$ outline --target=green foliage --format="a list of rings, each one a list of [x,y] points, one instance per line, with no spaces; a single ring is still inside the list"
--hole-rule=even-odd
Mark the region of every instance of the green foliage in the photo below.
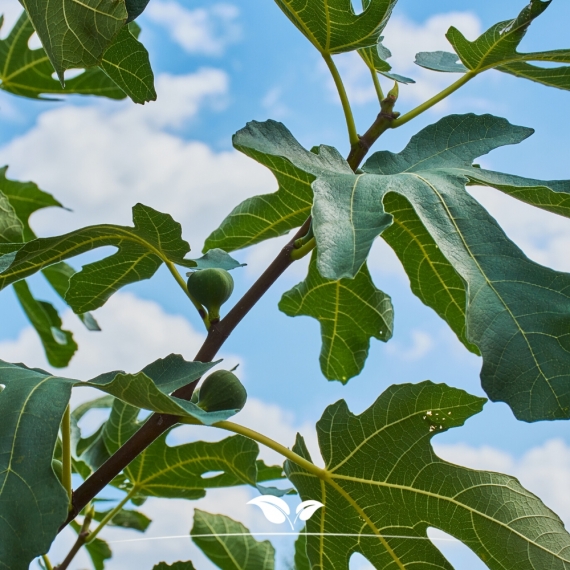
[[[52,78],[54,69],[44,49],[42,48],[31,50],[27,44],[34,31],[34,27],[24,11],[19,19],[5,39],[0,41],[0,88],[13,94],[31,98],[45,99],[44,95],[54,95],[75,94],[103,96],[114,99],[123,99],[127,94],[101,69],[94,67],[67,81],[64,88],[58,80]]]
[[[85,545],[88,554],[93,564],[94,570],[104,570],[105,566],[105,560],[112,559],[112,552],[107,542],[97,537],[91,542]],[[74,521],[69,525],[79,534],[81,530],[81,526],[76,522]]]
[[[313,255],[306,280],[284,294],[279,304],[279,309],[289,316],[307,315],[317,319],[321,323],[322,346],[320,357],[321,370],[328,380],[339,380],[344,383],[361,372],[368,354],[371,337],[387,342],[392,335],[393,325],[393,308],[389,297],[384,293],[375,287],[367,267],[363,266],[354,279],[328,280],[321,276],[316,267],[316,256]]]
[[[217,567],[223,570],[274,570],[275,551],[270,542],[266,540],[261,542],[254,539],[244,525],[223,515],[214,515],[195,508],[194,515],[194,523],[190,534],[195,543]],[[222,536],[229,534],[239,535],[241,536]],[[202,536],[204,535],[218,535],[216,536]]]
[[[11,570],[28,570],[30,563],[35,557],[48,551],[51,543],[67,515],[68,501],[66,492],[52,469],[52,458],[60,424],[71,394],[72,381],[16,365],[8,365],[0,362],[0,380],[5,387],[0,394],[0,416],[2,420],[0,443],[0,550],[0,563]]]
[[[204,249],[208,250],[217,247],[229,251],[240,249],[283,234],[294,228],[302,225],[310,213],[313,200],[311,186],[316,177],[331,170],[349,174],[352,170],[336,149],[322,145],[312,153],[302,148],[287,129],[282,124],[275,121],[260,122],[252,121],[246,127],[235,134],[232,140],[235,148],[270,169],[279,183],[279,189],[276,193],[249,198],[236,207],[215,231],[206,240]]]
[[[151,496],[171,498],[181,498],[194,500],[204,497],[207,489],[249,484],[255,486],[257,479],[257,466],[256,461],[259,450],[258,445],[250,439],[240,436],[233,436],[214,443],[200,441],[170,447],[166,442],[167,435],[163,434],[132,462],[124,471],[127,481],[126,489],[141,496]],[[117,400],[114,404],[110,418],[104,429],[104,441],[109,452],[113,454],[140,426],[137,417],[140,410]]]
[[[459,467],[439,459],[429,443],[437,433],[462,425],[467,419],[481,410],[484,400],[444,385],[423,382],[389,387],[369,409],[356,417],[342,400],[328,407],[317,425],[319,444],[326,467],[320,477],[287,460],[286,472],[299,491],[302,499],[318,499],[326,505],[306,522],[308,533],[325,533],[319,536],[307,535],[307,552],[313,568],[346,570],[351,553],[360,552],[377,568],[427,567],[450,570],[451,566],[438,550],[427,538],[427,527],[439,528],[467,544],[491,570],[551,568],[566,568],[570,562],[567,553],[570,546],[570,538],[561,521],[533,495],[521,487],[517,480],[509,476]],[[305,458],[309,458],[303,439],[299,435],[294,450]],[[338,536],[340,532],[351,536]]]
[[[52,366],[61,368],[67,366],[75,353],[78,347],[74,340],[71,332],[62,329],[62,321],[53,305],[45,301],[38,301],[33,297],[26,281],[23,280],[13,284],[17,298],[29,320],[32,324],[40,337],[43,346],[45,350],[48,361]]]
[[[134,227],[107,225],[89,226],[62,236],[32,240],[21,247],[7,269],[0,274],[0,288],[33,274],[46,267],[94,249],[111,245],[118,248],[117,253],[100,261],[89,264],[71,278],[65,299],[75,312],[82,313],[102,306],[114,292],[127,284],[152,277],[163,262],[174,263],[188,267],[194,266],[194,262],[184,259],[190,248],[181,236],[181,227],[167,214],[163,214],[138,203],[133,209]]]
[[[528,63],[528,61],[554,63],[570,63],[570,50],[566,49],[529,53],[519,53],[517,49],[532,22],[549,6],[550,1],[536,0],[531,0],[516,18],[495,24],[474,41],[469,41],[455,27],[451,27],[447,33],[447,37],[466,68],[475,73],[494,68],[507,73],[542,83],[546,85],[562,89],[570,89],[570,68],[566,66],[555,68],[542,68]],[[438,71],[451,71],[448,69],[438,69]]]
[[[184,562],[180,561],[169,565],[163,562],[158,564],[153,567],[153,570],[196,570],[191,561]]]
[[[278,6],[320,53],[328,55],[352,51],[377,44],[381,33],[389,19],[397,0],[366,0],[362,3],[366,9],[359,15],[355,14],[350,0],[316,0],[309,2],[302,0],[275,0]]]
[[[275,193],[249,198],[235,208],[206,241],[204,257],[192,260],[180,226],[171,216],[139,204],[133,208],[133,227],[103,224],[48,238],[38,238],[30,226],[30,215],[43,208],[63,206],[33,183],[8,180],[5,167],[0,170],[0,290],[12,285],[26,315],[38,333],[51,366],[66,367],[78,347],[51,303],[35,299],[26,279],[39,272],[90,330],[100,330],[90,311],[99,308],[121,287],[152,277],[163,263],[199,313],[209,333],[194,363],[172,354],[133,374],[115,370],[84,382],[0,360],[0,567],[26,570],[33,558],[46,552],[71,508],[85,519],[69,523],[79,534],[93,521],[144,533],[151,521],[141,512],[124,508],[129,501],[138,507],[149,497],[200,499],[208,489],[248,485],[266,495],[264,504],[295,490],[262,486],[262,482],[290,478],[304,501],[296,516],[307,524],[295,543],[294,569],[347,570],[352,553],[361,553],[377,568],[452,568],[427,537],[428,527],[439,528],[467,544],[491,570],[570,569],[570,536],[559,519],[511,476],[466,469],[439,459],[430,444],[435,434],[460,426],[483,408],[484,400],[446,386],[426,382],[389,387],[362,415],[354,415],[343,400],[327,408],[316,427],[326,468],[313,464],[300,434],[293,450],[227,419],[246,404],[246,391],[230,371],[213,372],[189,401],[171,395],[184,386],[187,393],[217,363],[211,361],[234,328],[289,264],[313,250],[307,278],[282,296],[279,308],[289,316],[307,315],[319,321],[322,336],[321,365],[324,376],[344,382],[362,372],[372,338],[389,341],[394,324],[390,297],[374,286],[366,263],[373,241],[380,236],[391,246],[408,274],[412,291],[446,321],[467,349],[483,356],[482,385],[492,400],[507,402],[517,417],[526,421],[570,419],[569,372],[570,276],[531,262],[465,188],[470,185],[486,185],[533,206],[570,218],[570,180],[542,181],[481,169],[473,160],[501,146],[520,143],[533,132],[491,115],[451,115],[417,133],[401,153],[379,151],[360,166],[371,145],[386,131],[407,123],[483,71],[493,69],[570,91],[570,49],[520,54],[518,48],[531,24],[551,2],[532,0],[516,18],[498,23],[471,42],[452,26],[446,36],[456,52],[417,53],[416,64],[431,70],[464,74],[457,82],[404,115],[396,111],[397,84],[385,100],[377,74],[404,84],[414,80],[392,73],[381,35],[397,0],[362,0],[362,13],[356,14],[351,0],[275,0],[279,7],[326,60],[339,92],[352,146],[347,161],[329,145],[305,150],[281,122],[251,122],[234,136],[233,147],[270,169],[279,184]],[[156,99],[153,72],[135,20],[149,0],[21,0],[26,10],[0,45],[0,89],[32,99],[74,93],[145,102]],[[258,542],[241,523],[196,509],[191,538],[221,570],[273,570],[275,553],[269,541]],[[293,239],[225,319],[219,320],[219,306],[230,296],[234,281],[227,271],[243,265],[226,253],[284,234],[302,225],[310,231]],[[330,56],[357,50],[369,70],[382,110],[365,134],[358,137],[346,90]],[[214,443],[199,441],[171,446],[166,441],[176,422],[219,428],[238,434]],[[112,553],[106,541],[80,534],[95,569],[102,570]],[[127,493],[113,509],[93,511],[107,500],[82,491],[102,482]],[[106,394],[65,414],[73,387],[93,387]],[[65,260],[110,245],[118,251],[75,271]],[[78,425],[87,412],[109,408],[110,417],[86,438]],[[288,458],[284,469],[258,460],[260,442]],[[155,565],[155,570],[194,570],[191,561]],[[72,471],[88,481],[72,496],[69,480]],[[32,50],[27,43],[36,29],[44,48]],[[64,71],[73,67],[84,71],[63,85]],[[139,454],[128,464],[123,446],[128,442]],[[222,288],[203,282],[209,276],[223,276]],[[158,414],[142,428],[141,409]],[[187,287],[176,266],[192,269]],[[545,69],[528,62],[565,65]]]
[[[79,3],[68,0],[58,0],[48,3],[38,0],[21,0],[48,56],[63,85],[65,70],[70,69],[91,67],[99,64],[106,50],[127,21],[127,11],[124,0],[89,0]]]
[[[375,46],[359,49],[358,52],[372,73],[377,73],[395,81],[406,84],[415,83],[414,80],[394,73],[390,73],[391,66],[386,60],[391,57],[391,53],[381,42],[383,38],[379,38],[379,43]]]

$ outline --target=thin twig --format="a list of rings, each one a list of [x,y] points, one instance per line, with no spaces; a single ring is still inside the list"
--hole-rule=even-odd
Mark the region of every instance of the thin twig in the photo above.
[[[54,570],[66,570],[78,552],[85,544],[89,535],[89,528],[92,521],[94,511],[92,506],[87,512],[77,538],[75,542],[66,557],[60,565],[56,566]]]

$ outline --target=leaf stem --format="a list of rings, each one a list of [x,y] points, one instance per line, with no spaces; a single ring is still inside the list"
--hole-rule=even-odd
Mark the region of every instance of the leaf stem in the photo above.
[[[433,97],[396,119],[392,123],[391,128],[397,128],[405,124],[441,101],[464,85],[478,74],[478,72],[469,71],[452,84]]]
[[[62,484],[68,495],[70,509],[72,502],[72,471],[71,448],[71,418],[70,405],[68,404],[63,416],[61,425],[62,443]]]
[[[351,146],[358,143],[359,140],[353,115],[346,91],[340,75],[336,66],[333,61],[331,55],[322,53],[322,55],[331,73],[341,101],[345,117]]]
[[[47,554],[41,556],[43,562],[45,566],[46,570],[53,570],[53,567],[49,558]]]
[[[311,239],[301,246],[292,250],[291,253],[291,259],[296,261],[302,258],[312,251],[316,245],[316,241],[314,236]]]
[[[198,312],[200,316],[204,322],[207,329],[211,328],[209,320],[207,313],[204,308],[189,292],[185,281],[178,271],[174,263],[168,260],[162,259],[178,284],[192,303]]]
[[[112,510],[107,513],[105,517],[101,520],[99,524],[87,537],[85,543],[88,544],[92,542],[96,538],[99,533],[113,518],[125,505],[130,499],[135,492],[134,487]]]
[[[236,423],[228,421],[220,421],[211,426],[245,436],[275,451],[316,476],[321,479],[328,479],[328,472],[320,468],[288,448],[261,433]],[[178,422],[193,425],[205,425],[198,421],[192,418],[180,417]]]
[[[384,99],[384,95],[381,86],[378,76],[378,73],[374,70],[370,68],[369,68],[371,73],[373,82],[378,99],[379,103],[381,104]]]

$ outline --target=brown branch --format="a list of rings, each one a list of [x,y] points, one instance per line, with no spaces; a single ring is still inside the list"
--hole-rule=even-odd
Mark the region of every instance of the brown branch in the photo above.
[[[389,94],[381,103],[381,111],[374,122],[364,135],[359,137],[359,142],[352,146],[347,161],[355,172],[370,149],[380,136],[387,130],[392,127],[392,122],[401,114],[392,112],[397,99],[395,95]]]
[[[78,552],[86,542],[89,535],[89,529],[93,516],[93,508],[91,507],[86,514],[77,538],[69,552],[61,564],[57,565],[53,570],[66,570]]]
[[[79,486],[72,494],[72,507],[67,520],[62,526],[60,530],[76,517],[83,508],[131,462],[159,436],[178,422],[177,417],[164,414],[153,414],[137,432],[98,469]],[[310,227],[310,216],[295,235],[280,252],[272,263],[223,319],[211,326],[206,339],[193,360],[201,362],[210,362],[238,324],[258,301],[293,262],[291,255],[296,240],[305,235]],[[392,112],[397,97],[390,95],[382,102],[382,111],[368,131],[360,139],[359,143],[352,148],[347,160],[352,168],[356,170],[372,145],[389,127],[398,114]],[[199,379],[173,392],[173,396],[189,401]]]

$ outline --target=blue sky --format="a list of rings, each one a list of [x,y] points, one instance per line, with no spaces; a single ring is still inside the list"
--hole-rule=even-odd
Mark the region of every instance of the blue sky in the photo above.
[[[0,154],[12,178],[32,179],[75,211],[39,212],[31,222],[43,236],[98,222],[130,223],[130,207],[139,201],[169,212],[183,224],[184,234],[197,255],[206,236],[240,200],[276,189],[271,174],[231,149],[231,135],[249,120],[277,119],[284,122],[303,145],[329,144],[346,153],[348,146],[341,106],[318,55],[271,1],[229,0],[225,3],[153,0],[139,21],[157,78],[158,102],[137,108],[131,103],[72,97],[60,102],[27,101],[0,92]],[[410,293],[406,278],[393,254],[379,244],[370,263],[376,284],[392,296],[396,311],[395,336],[387,345],[373,340],[366,370],[346,386],[324,380],[317,365],[320,346],[318,323],[307,318],[290,319],[276,309],[281,294],[304,278],[305,262],[290,270],[248,316],[222,350],[229,363],[238,363],[252,403],[238,418],[255,427],[269,426],[275,438],[289,445],[297,428],[311,439],[311,427],[328,404],[345,397],[354,412],[363,411],[389,384],[433,379],[482,395],[479,380],[480,359],[466,352],[443,322]],[[486,167],[536,178],[569,178],[568,143],[570,94],[490,71],[420,118],[382,138],[376,149],[400,150],[417,130],[449,113],[488,112],[536,129],[536,134],[519,146],[502,148],[481,160]],[[178,351],[191,358],[203,335],[200,323],[166,271],[160,271],[153,280],[129,287],[98,313],[104,332],[87,335],[70,314],[64,315],[82,347],[67,373],[86,378],[110,369],[138,370],[151,359]],[[483,412],[464,426],[437,437],[442,456],[475,468],[504,469],[513,474],[570,522],[570,500],[566,498],[570,475],[570,439],[566,423],[518,423],[505,405],[488,403]],[[454,23],[470,38],[494,23],[515,16],[525,3],[518,0],[488,3],[465,0],[401,0],[385,33],[395,71],[416,78],[419,84],[402,87],[398,110],[405,112],[452,81],[454,77],[431,73],[412,65],[414,52],[446,49],[445,30]],[[569,272],[570,221],[527,208],[491,190],[473,190],[532,260]],[[38,344],[9,290],[0,294],[0,358],[45,366]],[[520,50],[566,48],[570,4],[555,0],[543,16],[534,23]],[[201,568],[212,568],[184,539],[117,547],[117,558],[108,568],[128,568],[137,555],[151,568],[150,561],[195,557]],[[363,65],[349,55],[337,58],[347,84],[359,130],[364,131],[378,112]],[[266,528],[262,519],[243,504],[252,493],[244,490],[211,494],[200,507],[230,514],[254,528]],[[281,239],[235,254],[249,266],[236,272],[236,300],[279,250]],[[150,535],[188,533],[192,508],[180,501],[166,505],[150,501],[146,507],[157,519],[160,512],[173,524],[150,527]],[[484,567],[455,546],[441,542],[460,567],[474,570]],[[7,14],[4,36],[19,10],[18,0],[0,0],[0,10]],[[34,279],[34,291],[58,304],[40,279]],[[185,510],[174,529],[171,509]],[[108,538],[132,536],[116,530]],[[354,562],[354,568],[366,568],[365,562]],[[197,436],[188,432],[174,440]],[[77,266],[94,256],[74,261]],[[263,405],[273,406],[264,414]]]

